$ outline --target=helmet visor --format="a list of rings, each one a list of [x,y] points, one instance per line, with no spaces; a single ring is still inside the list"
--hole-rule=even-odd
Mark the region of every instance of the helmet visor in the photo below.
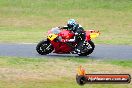
[[[75,25],[67,24],[68,28],[73,28],[74,26]]]

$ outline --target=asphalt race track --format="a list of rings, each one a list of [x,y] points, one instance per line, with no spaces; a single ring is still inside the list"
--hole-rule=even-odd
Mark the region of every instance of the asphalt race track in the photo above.
[[[7,44],[1,43],[0,46],[0,56],[6,56],[21,57],[33,57],[37,58],[40,57],[44,58],[47,57],[51,58],[56,57],[78,57],[80,56],[73,54],[75,55],[71,54],[56,54],[52,53],[48,55],[39,55],[36,51],[35,49],[36,45],[37,44]],[[132,59],[132,46],[122,45],[96,45],[94,52],[88,56],[87,57],[87,58],[100,59],[122,59],[126,60],[128,59]],[[84,57],[79,57],[82,58]]]

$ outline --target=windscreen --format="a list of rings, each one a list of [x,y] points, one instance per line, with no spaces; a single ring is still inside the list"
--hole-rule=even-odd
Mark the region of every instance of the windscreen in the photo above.
[[[52,28],[51,31],[51,33],[58,34],[60,33],[60,29],[56,27],[57,28]]]

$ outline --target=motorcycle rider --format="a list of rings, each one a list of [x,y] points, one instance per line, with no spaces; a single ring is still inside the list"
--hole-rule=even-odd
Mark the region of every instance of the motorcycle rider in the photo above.
[[[62,42],[77,42],[77,47],[76,45],[75,51],[78,53],[82,52],[81,51],[82,46],[85,40],[85,35],[86,35],[83,28],[79,23],[78,25],[74,19],[70,19],[69,21],[68,19],[67,26],[61,27],[61,29],[71,30],[69,31],[74,32],[75,36],[74,35],[73,39],[65,40],[67,39],[63,40],[65,39],[62,39]]]

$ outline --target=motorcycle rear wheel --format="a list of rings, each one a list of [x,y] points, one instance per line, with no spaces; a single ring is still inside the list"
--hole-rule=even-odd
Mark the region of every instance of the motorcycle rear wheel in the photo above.
[[[52,45],[50,45],[50,42],[46,40],[43,40],[39,42],[36,47],[36,50],[39,54],[44,55],[51,53],[54,49]],[[49,47],[48,48],[48,49],[45,48]]]
[[[92,53],[95,47],[94,43],[93,43],[91,40],[87,42],[90,44],[92,48],[89,50],[87,52],[78,54],[80,56],[86,56]]]

